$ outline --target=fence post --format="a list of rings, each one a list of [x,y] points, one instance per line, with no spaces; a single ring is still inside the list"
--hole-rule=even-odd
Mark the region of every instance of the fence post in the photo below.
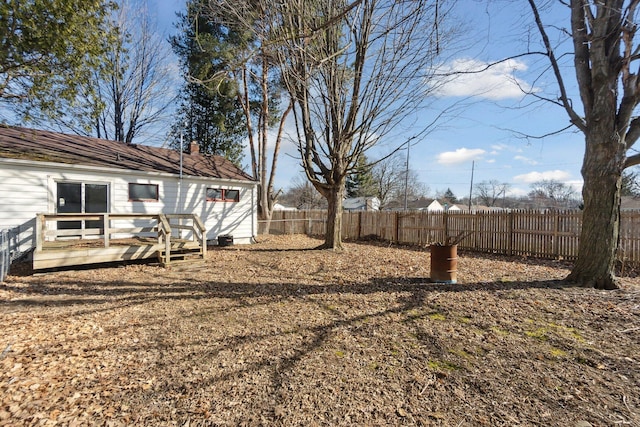
[[[303,231],[305,235],[309,235],[309,230],[308,226],[307,215],[306,211],[302,211],[303,215],[302,219],[303,221]]]
[[[448,223],[448,216],[447,211],[443,211],[443,215],[444,231],[444,242],[445,240],[445,243],[449,236]]]
[[[357,225],[356,236],[356,240],[360,240],[361,234],[361,221],[362,211],[359,211],[358,214]]]
[[[507,242],[508,242],[507,252],[509,256],[513,256],[513,249],[514,233],[513,229],[514,223],[513,211],[509,211],[508,214],[508,220],[507,224],[508,230],[508,238]]]
[[[394,229],[395,242],[398,243],[399,243],[399,226],[400,216],[400,212],[396,212],[394,224],[395,231]]]
[[[554,211],[554,222],[553,226],[554,226],[552,238],[553,238],[552,247],[553,256],[556,258],[560,258],[559,249],[559,218],[560,212],[558,209]]]

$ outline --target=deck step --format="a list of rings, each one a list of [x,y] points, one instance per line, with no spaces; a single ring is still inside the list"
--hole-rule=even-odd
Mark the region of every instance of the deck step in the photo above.
[[[162,264],[166,265],[181,262],[199,260],[203,260],[203,251],[199,248],[189,247],[191,248],[171,249],[168,259],[167,258],[165,250],[159,250],[157,256],[158,254],[158,261]]]

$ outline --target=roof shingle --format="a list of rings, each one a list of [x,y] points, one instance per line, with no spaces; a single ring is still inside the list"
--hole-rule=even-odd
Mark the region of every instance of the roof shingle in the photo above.
[[[174,150],[142,145],[130,145],[120,142],[40,130],[0,125],[0,158],[5,158],[102,167],[148,172],[159,172],[180,175],[180,153]],[[204,155],[199,153],[191,154],[184,153],[182,167],[183,175],[249,181],[253,181],[252,177],[237,167],[230,161],[220,156]]]

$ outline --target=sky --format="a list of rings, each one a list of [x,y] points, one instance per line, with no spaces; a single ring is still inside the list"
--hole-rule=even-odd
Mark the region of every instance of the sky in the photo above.
[[[490,68],[485,72],[464,75],[444,87],[429,110],[423,111],[425,122],[429,122],[445,106],[457,103],[464,105],[452,118],[443,122],[434,131],[415,141],[409,152],[409,166],[429,189],[427,196],[432,197],[451,189],[458,198],[469,196],[473,174],[473,184],[493,180],[510,184],[509,196],[525,196],[531,189],[531,183],[545,179],[558,180],[574,187],[579,195],[582,185],[580,170],[584,149],[584,139],[580,133],[568,132],[544,138],[532,138],[555,132],[568,126],[569,122],[566,112],[558,106],[523,97],[521,87],[541,95],[555,92],[557,86],[549,74],[540,79],[540,71],[548,67],[547,58],[526,56]],[[448,70],[477,70],[485,68],[487,64],[531,50],[537,50],[539,46],[526,43],[533,22],[527,2],[458,0],[455,10],[464,33],[441,66]],[[279,160],[276,188],[286,189],[301,172],[300,162],[295,156],[295,150],[290,143]],[[367,154],[370,159],[385,154],[398,141],[381,141],[379,149]],[[549,11],[548,22],[568,27],[568,16]],[[572,97],[579,99],[575,91]]]
[[[550,73],[541,76],[541,71],[548,68],[547,58],[534,55],[518,57],[477,73],[463,75],[445,85],[430,101],[430,108],[420,112],[421,121],[428,123],[445,107],[454,104],[459,106],[454,116],[442,122],[432,131],[413,141],[409,154],[409,168],[416,172],[420,181],[430,190],[425,196],[433,197],[451,189],[459,199],[469,195],[473,176],[473,184],[493,180],[510,185],[509,196],[527,195],[533,182],[545,179],[555,179],[571,185],[579,192],[582,185],[580,170],[584,149],[584,137],[579,133],[567,132],[542,138],[531,137],[552,133],[569,126],[568,116],[563,109],[547,102],[537,102],[531,97],[523,97],[522,87],[540,96],[556,94],[557,86]],[[488,64],[532,50],[539,50],[538,36],[533,27],[533,17],[525,0],[456,0],[454,4],[454,25],[459,31],[456,41],[450,46],[444,46],[441,70],[483,70]],[[293,142],[285,138],[277,167],[276,188],[285,190],[302,178],[302,171]],[[147,3],[165,39],[175,33],[176,12],[185,8],[185,0],[133,0]],[[569,26],[568,10],[545,10],[541,12],[545,21],[559,28]],[[381,140],[379,147],[366,154],[371,160],[380,157],[399,144],[396,139]],[[577,111],[581,112],[570,66],[565,69],[569,80],[570,97],[576,100]],[[165,141],[144,141],[145,145],[162,145]],[[294,135],[293,123],[287,123],[289,135]],[[244,164],[249,165],[248,152]]]

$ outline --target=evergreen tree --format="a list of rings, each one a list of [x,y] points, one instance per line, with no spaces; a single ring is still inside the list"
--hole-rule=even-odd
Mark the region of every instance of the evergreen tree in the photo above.
[[[189,0],[187,16],[182,18],[183,36],[173,40],[176,51],[183,59],[188,84],[199,87],[188,93],[204,95],[203,99],[216,99],[205,104],[207,114],[197,116],[198,120],[212,120],[218,132],[203,132],[203,136],[219,136],[212,145],[231,156],[234,151],[239,154],[235,141],[239,144],[241,137],[246,137],[250,154],[251,174],[259,183],[257,209],[259,219],[265,222],[267,230],[278,194],[274,189],[275,174],[286,118],[293,108],[292,101],[284,108],[280,108],[283,92],[280,64],[275,61],[278,34],[273,30],[282,24],[274,2],[249,0]],[[194,104],[192,95],[186,104],[190,107]],[[277,126],[274,139],[271,131]],[[193,112],[192,121],[197,118]],[[211,126],[201,126],[209,130]]]
[[[39,113],[57,117],[65,106],[74,103],[85,82],[91,78],[92,71],[105,61],[107,47],[113,40],[113,33],[107,19],[115,4],[105,0],[6,0],[0,3],[0,34],[2,41],[0,52],[0,103],[7,103],[18,116],[28,119]]]
[[[180,58],[186,82],[182,92],[181,105],[177,113],[176,121],[172,127],[173,145],[178,146],[181,135],[185,142],[198,141],[201,153],[222,155],[239,166],[242,160],[243,139],[246,134],[246,128],[243,110],[237,99],[237,88],[234,80],[219,77],[231,46],[243,43],[242,36],[226,29],[208,19],[200,10],[207,3],[202,0],[193,0],[187,3],[187,13],[179,15],[179,26],[181,33],[170,40],[175,52]],[[215,85],[205,85],[200,82],[215,79]]]
[[[368,158],[364,155],[360,155],[352,173],[347,176],[346,185],[346,194],[348,198],[361,197],[367,197],[376,196],[377,192],[375,178],[373,174],[371,165],[368,164]]]
[[[636,168],[630,169],[623,172],[621,186],[622,184],[621,192],[621,196],[625,196],[640,197],[640,171]]]
[[[446,203],[453,204],[458,203],[458,199],[457,198],[450,188],[447,188],[447,189],[442,198],[443,198]]]

